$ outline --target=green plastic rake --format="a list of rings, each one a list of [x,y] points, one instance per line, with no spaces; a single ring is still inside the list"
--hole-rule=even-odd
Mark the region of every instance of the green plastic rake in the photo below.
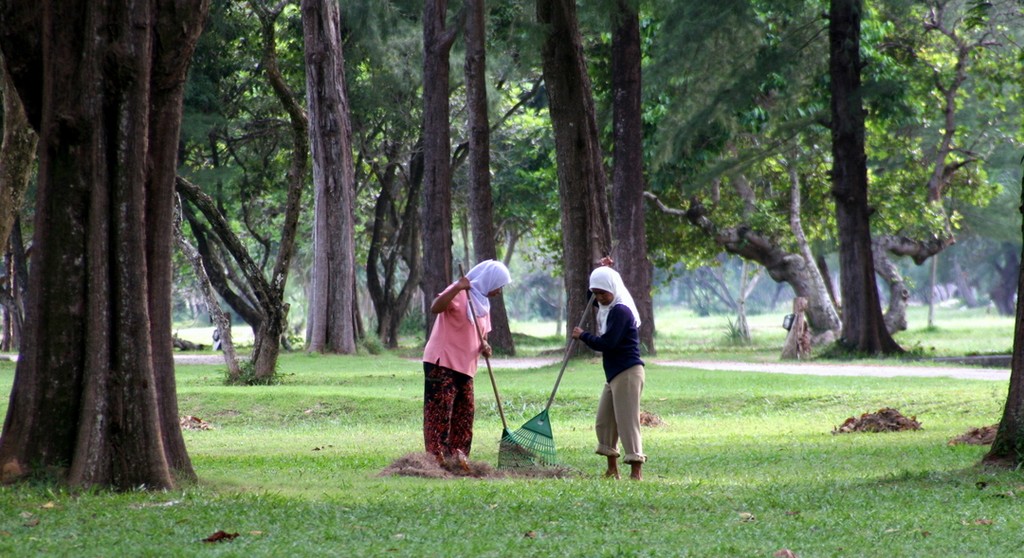
[[[570,331],[570,337],[554,387],[544,409],[516,431],[503,436],[499,452],[498,469],[513,469],[547,467],[557,466],[557,454],[550,425],[549,410],[552,405],[576,339],[571,337]],[[592,293],[576,326],[581,328],[594,299]]]

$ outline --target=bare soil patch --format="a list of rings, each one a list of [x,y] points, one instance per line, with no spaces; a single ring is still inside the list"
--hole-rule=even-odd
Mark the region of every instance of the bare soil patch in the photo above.
[[[566,478],[579,474],[570,469],[562,467],[530,468],[499,470],[487,463],[469,460],[461,464],[452,459],[440,464],[433,455],[425,452],[417,452],[407,454],[397,459],[379,473],[378,476],[405,476],[438,479],[472,478],[489,479],[514,478]]]
[[[915,416],[907,418],[894,408],[884,408],[874,413],[864,413],[859,417],[848,417],[843,424],[832,431],[833,434],[860,432],[888,432],[921,429],[921,423],[917,421]]]

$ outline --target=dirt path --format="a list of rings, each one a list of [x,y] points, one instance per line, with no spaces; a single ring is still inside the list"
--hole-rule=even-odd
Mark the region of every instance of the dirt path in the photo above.
[[[842,364],[803,363],[799,362],[785,363],[780,362],[774,363],[717,362],[703,361],[655,361],[650,364],[657,366],[673,366],[711,370],[742,371],[829,376],[922,377],[948,377],[964,379],[1007,381],[1011,372],[1007,369],[968,367],[956,367],[920,365],[914,366]]]
[[[1008,381],[1010,372],[1007,368],[931,366],[925,364],[913,365],[873,365],[808,362],[767,362],[759,363],[648,359],[648,367],[670,366],[714,370],[833,376],[914,377],[945,377],[997,381]],[[494,369],[530,369],[560,364],[561,359],[553,357],[522,357],[518,358],[497,358],[490,360]],[[224,363],[221,354],[206,354],[175,354],[175,362],[180,365],[204,364],[215,365]],[[16,356],[5,354],[0,356],[5,360],[16,360]]]

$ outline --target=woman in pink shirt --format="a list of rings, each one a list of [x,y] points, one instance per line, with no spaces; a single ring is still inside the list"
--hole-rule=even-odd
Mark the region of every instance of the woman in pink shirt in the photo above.
[[[433,300],[430,310],[436,315],[431,334],[424,351],[425,394],[424,399],[424,438],[426,451],[436,457],[439,463],[454,460],[456,464],[465,467],[471,448],[475,408],[473,384],[480,353],[489,358],[492,349],[486,342],[487,334],[491,329],[489,297],[497,296],[511,280],[507,267],[499,261],[486,260],[473,267],[466,275],[450,285]],[[469,297],[474,301],[470,308]],[[475,311],[475,325],[472,319]]]

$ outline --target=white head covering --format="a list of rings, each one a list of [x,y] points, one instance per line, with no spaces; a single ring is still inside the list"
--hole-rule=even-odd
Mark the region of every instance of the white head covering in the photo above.
[[[477,318],[488,315],[490,311],[490,303],[487,294],[496,289],[501,288],[511,282],[510,272],[503,263],[495,260],[485,260],[473,267],[466,275],[472,285],[468,292],[472,300],[473,304],[467,311],[471,321],[473,317],[473,311],[475,310]]]
[[[607,320],[610,310],[618,304],[623,304],[629,308],[634,318],[634,325],[639,328],[641,322],[637,308],[628,290],[625,286],[619,273],[610,267],[602,266],[595,269],[590,276],[590,289],[598,289],[606,291],[613,295],[613,301],[608,306],[599,304],[597,319],[599,335],[603,335],[606,329]]]

